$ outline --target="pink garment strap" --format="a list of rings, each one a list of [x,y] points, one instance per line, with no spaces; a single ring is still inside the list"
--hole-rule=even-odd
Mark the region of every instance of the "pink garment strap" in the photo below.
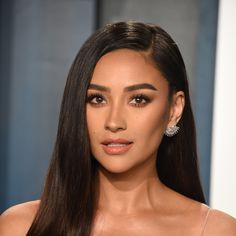
[[[201,236],[205,235],[204,234],[208,219],[208,218],[211,208],[209,207],[207,211],[206,215],[202,229]]]

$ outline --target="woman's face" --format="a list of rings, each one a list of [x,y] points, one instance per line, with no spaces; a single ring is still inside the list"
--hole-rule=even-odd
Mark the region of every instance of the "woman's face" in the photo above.
[[[105,54],[98,62],[95,68],[87,95],[86,115],[92,154],[101,165],[108,171],[114,173],[121,173],[140,166],[150,161],[155,161],[157,152],[165,130],[170,123],[174,122],[172,118],[176,110],[174,108],[176,102],[170,102],[168,99],[168,82],[154,66],[151,61],[144,53],[126,49],[121,49]]]

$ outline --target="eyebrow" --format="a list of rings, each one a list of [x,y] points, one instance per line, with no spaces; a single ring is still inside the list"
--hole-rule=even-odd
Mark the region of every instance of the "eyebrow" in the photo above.
[[[109,92],[110,90],[110,88],[103,86],[95,84],[90,84],[88,88],[89,89],[97,90],[102,91]]]
[[[143,84],[138,84],[129,86],[124,89],[124,91],[131,91],[143,89],[148,89],[156,91],[158,90],[152,85],[147,83],[141,83]]]
[[[137,90],[144,89],[148,89],[156,91],[158,90],[152,85],[147,83],[143,83],[141,84],[137,84],[125,87],[124,90],[126,92]],[[102,91],[109,92],[111,91],[110,88],[96,84],[90,84],[88,89],[92,89]]]

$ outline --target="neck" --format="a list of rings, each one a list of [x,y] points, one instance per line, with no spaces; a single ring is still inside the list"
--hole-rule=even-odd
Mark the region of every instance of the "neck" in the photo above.
[[[102,167],[99,168],[99,208],[111,212],[118,214],[131,214],[140,210],[147,209],[151,209],[155,208],[164,192],[165,188],[159,179],[156,171],[155,162],[154,165],[146,167],[139,168],[135,168],[126,172],[118,173],[112,173],[106,170]]]

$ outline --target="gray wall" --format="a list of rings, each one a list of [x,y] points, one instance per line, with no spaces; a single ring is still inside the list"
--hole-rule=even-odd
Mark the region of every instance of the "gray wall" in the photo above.
[[[6,191],[7,185],[6,181],[7,171],[7,161],[8,141],[9,109],[9,100],[10,96],[9,92],[10,84],[10,52],[11,46],[10,46],[12,18],[11,11],[12,6],[10,0],[9,0],[7,5],[4,1],[0,1],[0,61],[0,212],[6,204]]]
[[[78,50],[83,42],[94,29],[95,5],[95,0],[69,0],[65,1],[61,0],[53,1],[42,0],[38,1],[23,0],[1,1],[1,16],[3,20],[1,27],[1,57],[1,69],[0,73],[1,79],[1,137],[0,142],[1,171],[0,210],[17,203],[39,198],[55,139],[60,104],[63,90],[69,68]]]

